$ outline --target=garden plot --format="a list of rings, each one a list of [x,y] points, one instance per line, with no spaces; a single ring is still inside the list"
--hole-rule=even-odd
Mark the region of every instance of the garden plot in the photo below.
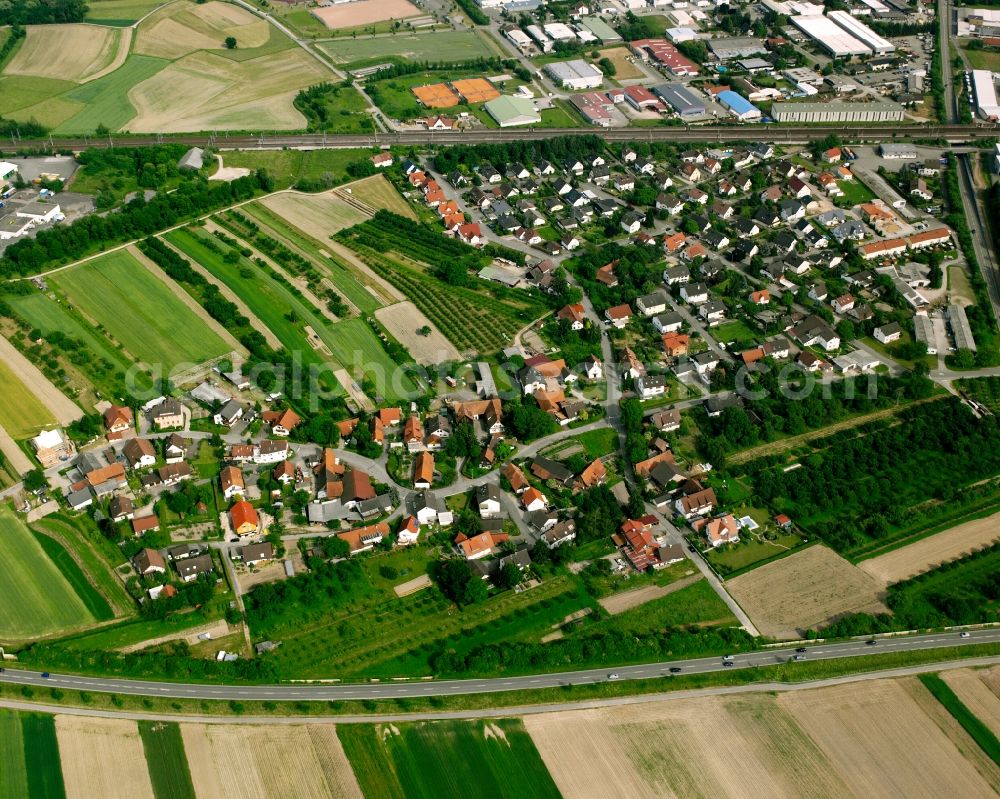
[[[58,715],[55,721],[67,799],[117,799],[154,799],[146,758],[136,722],[132,720]]]
[[[726,581],[726,588],[747,614],[763,636],[779,638],[796,638],[805,629],[823,626],[848,613],[889,613],[881,598],[881,585],[876,580],[823,545],[816,545]]]

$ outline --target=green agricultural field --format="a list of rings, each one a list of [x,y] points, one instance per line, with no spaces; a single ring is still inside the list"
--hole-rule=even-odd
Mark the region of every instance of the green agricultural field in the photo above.
[[[135,357],[151,364],[161,364],[168,370],[181,363],[200,363],[228,352],[227,344],[172,292],[171,288],[145,268],[128,252],[119,250],[60,273],[52,278],[52,282],[66,293],[71,301],[101,325]]]
[[[450,721],[392,725],[339,725],[336,730],[365,796],[403,796],[415,798],[441,799],[470,796],[469,786],[475,786],[476,797],[527,799],[534,797],[560,797],[559,792],[521,721],[516,719]]]
[[[163,620],[148,620],[140,619],[125,621],[59,640],[59,647],[67,650],[80,651],[104,651],[118,649],[163,636],[181,636],[186,630],[218,620],[222,615],[200,611],[192,613],[176,614]]]
[[[346,167],[353,162],[370,157],[373,151],[366,149],[327,149],[310,151],[290,150],[245,151],[224,152],[222,157],[226,166],[247,168],[251,170],[264,169],[273,178],[276,188],[286,188],[304,180],[319,180],[329,176],[331,186],[345,182],[348,178]]]
[[[25,761],[25,748],[20,715],[12,711],[0,709],[0,797],[28,797],[28,778]]]
[[[35,536],[45,553],[56,566],[70,585],[81,599],[89,612],[98,621],[105,621],[114,618],[114,614],[106,599],[93,586],[78,564],[64,547],[55,539],[42,533],[34,532]]]
[[[469,30],[443,30],[437,31],[408,33],[372,38],[343,38],[317,43],[318,47],[338,64],[362,65],[368,63],[390,61],[439,61],[458,62],[492,57],[496,54],[479,35]]]
[[[142,739],[150,777],[156,799],[194,799],[196,795],[194,789],[179,725],[175,723],[144,721],[138,721],[138,728]]]
[[[55,97],[74,88],[77,85],[69,81],[40,77],[17,75],[0,75],[0,114],[15,119],[29,119],[31,114],[21,116],[14,112],[39,105],[48,98]]]
[[[4,556],[0,563],[0,640],[33,638],[64,630],[86,626],[94,621],[94,616],[59,570],[46,555],[42,547],[23,523],[5,506],[0,508],[0,535],[4,543]]]
[[[160,6],[164,4],[164,0],[92,0],[88,4],[88,9],[85,20],[92,23],[125,27],[132,24]]]
[[[21,381],[5,362],[0,362],[0,386],[4,387],[0,394],[0,424],[14,439],[24,439],[36,435],[41,428],[57,423],[55,417]]]
[[[411,397],[419,391],[410,376],[400,371],[399,366],[388,354],[365,319],[355,318],[336,323],[331,329],[331,348],[335,357],[353,375],[363,374],[365,378],[374,382],[377,392],[390,401]]]
[[[25,761],[28,787],[27,796],[31,799],[64,799],[65,792],[58,741],[56,733],[54,716],[31,713],[21,714],[22,735],[25,742]]]
[[[52,132],[60,135],[86,133],[93,133],[101,124],[113,131],[121,128],[135,116],[136,110],[128,99],[128,93],[133,87],[154,75],[169,64],[167,60],[132,54],[128,57],[122,67],[105,76],[76,88],[60,96],[63,100],[83,104],[83,109],[62,121]]]
[[[67,546],[81,562],[87,577],[119,614],[134,610],[134,602],[119,578],[113,573],[113,569],[127,561],[119,547],[100,532],[95,522],[88,516],[68,517],[57,512],[32,524],[35,531],[66,542]]]
[[[235,292],[255,315],[269,328],[287,350],[300,353],[304,364],[317,366],[332,365],[334,369],[340,367],[331,358],[310,346],[304,327],[310,325],[327,348],[333,343],[332,327],[309,302],[292,294],[288,285],[280,282],[243,257],[234,264],[224,262],[223,253],[212,250],[205,242],[217,240],[209,234],[186,228],[169,232],[165,238],[187,256],[201,265]],[[251,278],[242,277],[243,270],[250,270]]]

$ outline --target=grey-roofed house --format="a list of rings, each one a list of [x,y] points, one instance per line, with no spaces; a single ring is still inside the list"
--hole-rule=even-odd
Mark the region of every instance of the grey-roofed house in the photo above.
[[[177,165],[178,169],[194,170],[196,171],[202,169],[204,165],[204,152],[201,148],[193,147],[182,156]]]
[[[175,562],[175,567],[179,575],[184,582],[189,582],[195,580],[201,575],[213,572],[214,568],[211,554],[206,554],[195,557],[188,558]]]

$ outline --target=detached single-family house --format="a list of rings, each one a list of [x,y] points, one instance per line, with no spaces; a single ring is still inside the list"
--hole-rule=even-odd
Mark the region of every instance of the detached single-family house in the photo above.
[[[894,322],[882,326],[876,327],[873,334],[875,339],[884,344],[892,343],[899,340],[902,334],[902,328],[898,323]]]
[[[220,473],[220,483],[223,494],[225,500],[230,501],[233,497],[244,495],[246,491],[245,480],[242,472],[237,466],[225,466]]]

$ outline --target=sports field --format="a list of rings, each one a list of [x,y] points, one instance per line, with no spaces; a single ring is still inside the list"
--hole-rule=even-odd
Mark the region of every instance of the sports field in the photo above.
[[[344,38],[318,43],[318,47],[337,64],[359,64],[365,62],[397,58],[410,61],[466,61],[491,57],[495,54],[482,38],[467,29],[400,33],[375,37]]]
[[[52,282],[66,293],[70,301],[101,325],[134,356],[151,364],[163,364],[168,370],[181,363],[199,363],[230,351],[227,345],[175,296],[167,285],[154,276],[125,251],[116,251],[55,275]]]
[[[372,725],[341,725],[336,729],[365,796],[399,796],[441,799],[464,797],[471,795],[523,799],[561,796],[520,719],[491,720]]]
[[[83,602],[57,568],[47,556],[38,542],[19,518],[5,506],[0,508],[0,539],[3,543],[4,556],[0,561],[0,642],[20,641],[87,625],[95,620]]]
[[[37,435],[41,428],[56,424],[55,417],[24,384],[15,374],[6,363],[0,360],[0,385],[4,386],[0,394],[0,424],[14,439],[24,439]]]

